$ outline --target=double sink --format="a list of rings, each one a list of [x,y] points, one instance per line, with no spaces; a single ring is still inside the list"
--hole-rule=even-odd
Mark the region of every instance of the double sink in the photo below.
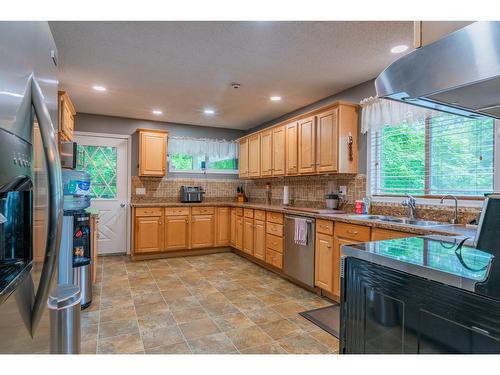
[[[446,225],[450,225],[449,223],[433,221],[422,220],[409,218],[404,218],[388,216],[380,215],[350,215],[349,218],[355,219],[374,220],[384,222],[399,224],[411,225],[415,226],[424,227]]]

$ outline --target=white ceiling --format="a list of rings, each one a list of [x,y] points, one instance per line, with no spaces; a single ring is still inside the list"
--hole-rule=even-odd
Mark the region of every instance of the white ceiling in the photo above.
[[[78,112],[230,128],[247,129],[375,77],[399,55],[390,54],[390,47],[401,44],[413,45],[413,22],[253,22],[50,22],[51,28],[58,48],[60,73],[60,87],[68,91]],[[202,113],[205,107],[215,108],[217,114],[210,117]],[[96,84],[108,87],[106,92],[96,92],[91,87]],[[282,95],[282,102],[270,102],[270,95]],[[231,82],[239,82],[242,87],[236,90],[230,87]],[[164,115],[156,116],[150,112],[154,109],[161,109]]]

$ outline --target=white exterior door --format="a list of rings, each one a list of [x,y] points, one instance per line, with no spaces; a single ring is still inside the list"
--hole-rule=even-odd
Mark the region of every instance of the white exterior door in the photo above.
[[[98,254],[127,253],[128,227],[127,223],[129,194],[128,189],[129,184],[128,137],[123,138],[112,136],[80,132],[75,134],[75,140],[78,145],[77,169],[85,170],[90,173],[91,183],[91,207],[99,210],[98,237]]]

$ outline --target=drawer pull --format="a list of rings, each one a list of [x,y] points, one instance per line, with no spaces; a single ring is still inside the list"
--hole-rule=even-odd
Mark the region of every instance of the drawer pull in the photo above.
[[[348,230],[347,229],[347,233],[355,235],[359,234],[358,233],[358,231]]]

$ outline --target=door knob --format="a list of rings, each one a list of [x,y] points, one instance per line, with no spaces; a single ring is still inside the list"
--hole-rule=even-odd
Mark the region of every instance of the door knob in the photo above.
[[[122,207],[125,207],[125,203],[122,203],[121,202],[120,207],[124,208]]]

